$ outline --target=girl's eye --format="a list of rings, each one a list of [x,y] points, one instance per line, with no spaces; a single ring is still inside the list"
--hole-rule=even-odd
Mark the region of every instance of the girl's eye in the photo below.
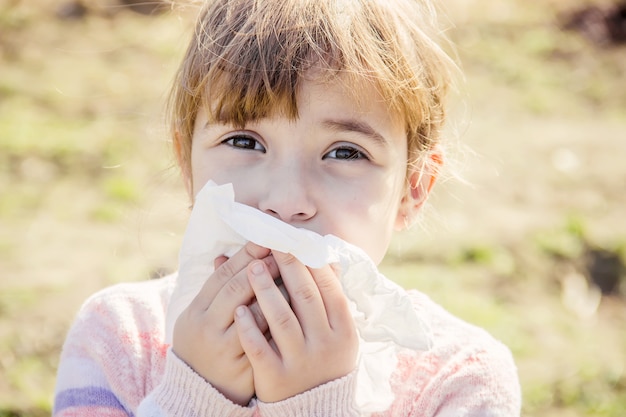
[[[251,150],[260,151],[264,154],[266,150],[259,141],[249,136],[243,135],[236,135],[238,136],[233,136],[221,142],[232,147],[247,150]]]
[[[323,159],[328,158],[343,160],[358,160],[362,159],[369,160],[368,156],[363,152],[356,148],[349,146],[342,146],[337,148],[336,148],[326,154]]]

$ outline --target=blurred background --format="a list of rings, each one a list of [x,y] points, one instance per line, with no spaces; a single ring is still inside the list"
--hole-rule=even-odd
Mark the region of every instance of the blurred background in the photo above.
[[[625,1],[541,0],[442,0],[447,35],[454,41],[465,78],[453,98],[449,131],[451,175],[438,185],[420,226],[398,236],[381,268],[386,275],[407,287],[419,288],[455,314],[485,328],[513,350],[523,387],[524,416],[626,416],[626,22]],[[122,281],[149,279],[176,270],[177,253],[188,212],[188,202],[171,156],[163,114],[166,93],[189,36],[195,7],[123,0],[0,0],[0,416],[49,416],[52,404],[55,371],[64,336],[80,304],[95,290]]]

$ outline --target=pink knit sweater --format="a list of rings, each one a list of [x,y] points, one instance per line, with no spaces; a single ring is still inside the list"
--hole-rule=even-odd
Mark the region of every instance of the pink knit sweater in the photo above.
[[[166,311],[176,278],[172,275],[158,280],[117,285],[99,292],[85,302],[65,342],[59,367],[53,416],[204,416],[325,417],[362,415],[353,405],[355,374],[351,374],[280,402],[268,404],[253,400],[248,407],[241,407],[229,401],[173,354],[164,341]],[[433,331],[433,348],[426,352],[405,351],[399,355],[398,366],[390,380],[396,399],[390,408],[378,416],[518,416],[520,412],[520,389],[516,369],[510,351],[483,330],[457,319],[418,291],[410,291],[416,311],[429,321]]]

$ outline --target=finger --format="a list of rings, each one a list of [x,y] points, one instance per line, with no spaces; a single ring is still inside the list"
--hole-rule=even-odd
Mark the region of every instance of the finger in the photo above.
[[[238,273],[223,285],[209,307],[207,308],[206,312],[217,325],[226,328],[232,326],[235,308],[240,305],[249,305],[253,304],[254,294],[247,276],[247,271],[244,269]],[[264,266],[272,278],[279,277],[279,270],[271,256],[260,260],[254,260]],[[253,309],[257,322],[263,331],[267,330],[268,326],[265,318],[257,305]]]
[[[198,294],[192,302],[191,309],[195,308],[210,319],[211,325],[216,328],[225,330],[232,325],[233,321],[234,310],[238,305],[250,303],[254,295],[248,281],[245,268],[253,260],[262,259],[274,276],[278,276],[279,272],[276,264],[268,249],[248,242],[244,247],[231,257],[220,256],[214,261],[217,268],[207,280]]]
[[[237,274],[245,270],[246,266],[254,259],[261,259],[269,256],[269,250],[252,243],[248,243],[230,258],[225,260],[223,256],[218,257],[214,262],[216,268],[206,281],[193,301],[191,306],[195,305],[203,311],[208,309],[219,292],[226,283]],[[243,276],[245,279],[245,272]]]
[[[254,318],[248,307],[241,305],[235,311],[235,326],[239,339],[240,344],[253,368],[260,367],[276,367],[280,366],[280,360],[277,353],[273,350],[267,338],[264,334],[257,326]]]
[[[229,258],[223,255],[221,256],[220,256],[214,260],[214,270],[217,270],[222,264],[226,262]]]
[[[310,270],[292,255],[278,252],[273,252],[274,256],[279,268],[285,286],[289,294],[292,307],[304,332],[305,337],[322,332],[327,331],[330,327],[328,321],[325,306],[319,290]],[[330,267],[326,267],[331,273]]]
[[[266,320],[261,309],[256,300],[255,300],[247,306],[254,318],[258,328],[265,333],[267,338],[271,337],[271,333],[269,332],[269,328]],[[285,287],[284,286],[280,277],[278,277],[275,282],[284,298],[289,302],[289,296]]]
[[[250,242],[248,242],[236,253],[226,261],[220,264],[211,277],[214,283],[214,286],[218,288],[218,291],[235,276],[246,269],[247,265],[252,261],[258,259],[262,259],[270,255],[270,251],[267,249]]]
[[[337,273],[337,269],[329,265],[319,269],[310,268],[311,273],[322,298],[329,324],[332,329],[344,329],[354,327],[354,322],[349,307],[348,300],[344,292]]]
[[[230,327],[226,329],[220,337],[219,342],[221,346],[221,352],[228,352],[223,357],[234,358],[245,356],[245,353],[241,345],[238,332],[234,323]]]
[[[265,333],[268,329],[268,325],[266,320],[257,301],[255,301],[248,305],[250,312],[255,320],[257,326],[261,331]]]
[[[281,277],[279,276],[275,281],[275,283],[279,289],[281,293],[285,299],[290,305],[291,302],[290,297],[288,292]]]
[[[272,278],[266,266],[261,262],[256,261],[251,263],[248,269],[248,277],[256,298],[258,304],[266,320],[273,339],[281,352],[285,349],[295,349],[302,345],[304,339],[298,319],[291,308],[289,304]]]

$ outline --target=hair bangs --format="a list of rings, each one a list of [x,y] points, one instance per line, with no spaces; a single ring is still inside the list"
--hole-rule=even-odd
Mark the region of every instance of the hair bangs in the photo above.
[[[332,76],[345,68],[342,43],[327,17],[324,2],[310,1],[304,13],[300,2],[284,1],[280,13],[268,6],[272,2],[255,2],[253,7],[237,6],[247,1],[231,0],[227,7],[218,19],[203,19],[204,24],[196,30],[202,31],[196,35],[200,39],[197,54],[202,56],[204,72],[200,83],[202,102],[209,113],[209,120],[241,126],[250,121],[276,114],[280,114],[294,119],[298,117],[297,98],[299,83],[313,72],[317,79]]]

